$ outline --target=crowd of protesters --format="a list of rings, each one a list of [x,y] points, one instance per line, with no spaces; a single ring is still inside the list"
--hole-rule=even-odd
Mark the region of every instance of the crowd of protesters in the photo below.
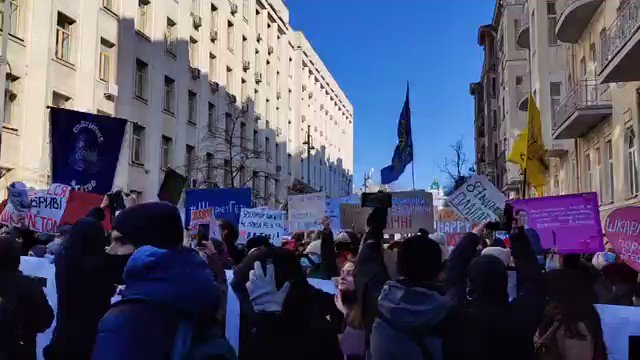
[[[617,258],[611,249],[593,256],[576,254],[563,256],[542,249],[536,232],[515,223],[507,245],[501,239],[487,239],[488,233],[482,224],[463,237],[453,249],[447,248],[441,236],[422,230],[416,235],[390,242],[384,235],[388,209],[375,207],[367,219],[365,234],[343,231],[334,237],[328,218],[322,219],[322,230],[296,233],[276,247],[264,236],[256,236],[239,245],[239,232],[231,221],[219,221],[220,239],[204,238],[186,246],[182,222],[178,209],[169,203],[153,202],[127,207],[114,218],[110,232],[103,227],[104,212],[97,208],[71,226],[62,226],[56,236],[43,240],[28,231],[12,229],[0,237],[0,359],[36,359],[36,336],[55,323],[51,340],[42,353],[45,359],[312,359],[381,360],[404,359],[579,359],[600,360],[608,358],[601,323],[594,304],[634,305],[639,294],[638,273]],[[40,286],[19,271],[20,256],[39,254],[54,259],[58,307],[52,310]],[[224,336],[227,292],[234,291],[240,306],[240,339],[237,353]],[[335,281],[336,295],[320,290],[309,283],[311,278]],[[224,270],[233,270],[233,280],[228,284]]]

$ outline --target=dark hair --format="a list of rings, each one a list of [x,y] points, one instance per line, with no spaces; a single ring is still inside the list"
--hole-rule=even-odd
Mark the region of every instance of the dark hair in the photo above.
[[[441,249],[437,243],[424,235],[415,235],[403,241],[398,252],[397,259],[397,270],[400,275],[414,281],[429,281],[438,276],[442,268]]]
[[[239,232],[236,226],[230,221],[226,219],[219,219],[219,227],[221,235],[224,239],[221,239],[227,243],[235,244],[239,237]],[[222,234],[226,231],[226,234]]]
[[[297,245],[304,241],[305,235],[306,234],[302,231],[297,231],[299,232],[296,232],[291,235],[291,239],[295,241]]]
[[[605,348],[599,315],[593,305],[590,285],[585,278],[575,271],[567,269],[549,271],[545,275],[545,290],[548,302],[540,328],[544,332],[551,328],[555,322],[559,321],[567,337],[586,340],[588,334],[583,334],[580,329],[580,323],[584,324],[594,345],[594,353],[605,353]]]
[[[17,271],[19,267],[20,261],[21,250],[17,241],[13,237],[9,236],[0,236],[0,272],[4,273],[7,272],[13,272]]]

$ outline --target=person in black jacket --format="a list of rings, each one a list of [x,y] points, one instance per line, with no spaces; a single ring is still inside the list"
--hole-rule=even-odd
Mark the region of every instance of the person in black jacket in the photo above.
[[[240,301],[241,319],[241,328],[239,357],[244,360],[264,359],[313,360],[343,360],[338,338],[338,334],[342,327],[343,315],[335,304],[334,296],[317,289],[308,283],[301,266],[294,252],[283,248],[269,248],[256,251],[247,257],[234,271],[234,278],[231,285]],[[274,283],[268,291],[251,292],[247,288],[249,281],[254,279],[256,263],[264,269],[264,274],[268,274],[267,267],[271,267]],[[279,301],[264,300],[273,295],[280,296]],[[286,283],[288,290],[282,290]]]
[[[79,220],[73,225],[68,241],[64,242],[61,252],[55,259],[56,271],[56,283],[58,298],[57,320],[51,342],[45,349],[44,354],[46,359],[90,359],[98,327],[98,323],[109,308],[111,299],[115,289],[104,246],[106,242],[105,229],[97,219],[87,217]]]
[[[18,270],[20,261],[20,248],[16,240],[8,236],[0,236],[0,359],[36,360],[36,336],[50,327],[54,317],[53,311],[45,296],[43,289],[37,284],[35,280],[24,275]],[[9,325],[12,329],[4,328]],[[14,324],[9,323],[14,320]]]
[[[452,307],[446,317],[439,326],[443,336],[444,359],[489,359],[493,360],[522,359],[530,359],[534,358],[533,337],[544,312],[544,301],[541,271],[529,241],[522,227],[514,227],[514,231],[511,235],[511,249],[518,275],[519,287],[517,296],[509,303],[507,289],[507,274],[504,263],[498,258],[492,255],[483,255],[473,259],[480,241],[480,235],[484,230],[484,226],[480,226],[471,233],[465,235],[450,255],[448,271],[448,286],[447,295],[452,303]]]

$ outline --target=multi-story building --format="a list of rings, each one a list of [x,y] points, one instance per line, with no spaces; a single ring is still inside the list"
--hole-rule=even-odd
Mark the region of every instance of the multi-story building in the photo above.
[[[289,24],[289,13],[282,0],[129,0],[125,1],[103,0],[73,0],[10,0],[11,4],[8,56],[9,63],[0,165],[3,169],[2,188],[12,181],[22,180],[35,187],[44,187],[50,180],[50,147],[48,130],[49,106],[61,107],[125,118],[129,121],[113,187],[139,192],[143,200],[154,200],[165,170],[170,167],[190,176],[192,186],[249,187],[260,190],[262,202],[274,205],[283,202],[292,183],[301,182],[334,197],[351,192],[353,165],[353,107],[302,33],[292,30]]]

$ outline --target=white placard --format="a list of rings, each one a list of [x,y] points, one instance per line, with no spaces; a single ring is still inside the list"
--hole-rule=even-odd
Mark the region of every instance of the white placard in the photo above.
[[[600,316],[604,339],[609,360],[623,360],[632,359],[629,355],[629,336],[640,336],[640,308],[636,307],[595,304],[594,305]]]
[[[4,210],[0,216],[0,223],[13,227],[19,227],[26,223],[29,228],[37,232],[50,233],[55,233],[66,207],[68,198],[71,190],[70,186],[59,184],[52,184],[48,189],[36,191],[29,195],[30,208],[25,212],[20,212],[15,210],[11,202],[8,202]]]
[[[486,221],[499,220],[504,208],[506,199],[504,195],[492,184],[484,176],[474,175],[463,185],[449,197],[449,203],[459,215],[476,223],[481,223]]]
[[[264,208],[253,208],[255,209],[242,208],[239,223],[239,238],[238,242],[245,243],[250,238],[257,235],[264,235],[268,237],[275,246],[280,246],[282,241],[282,236],[285,235],[285,220],[286,212],[277,210],[271,210]]]
[[[289,231],[292,232],[299,231],[316,230],[321,228],[320,223],[325,214],[325,197],[324,193],[312,193],[314,194],[294,195],[288,197],[288,209]]]
[[[198,225],[209,225],[209,238],[221,239],[217,222],[212,208],[207,208],[203,209],[197,209],[191,210],[190,215],[190,223],[189,228],[191,235],[197,235]]]

